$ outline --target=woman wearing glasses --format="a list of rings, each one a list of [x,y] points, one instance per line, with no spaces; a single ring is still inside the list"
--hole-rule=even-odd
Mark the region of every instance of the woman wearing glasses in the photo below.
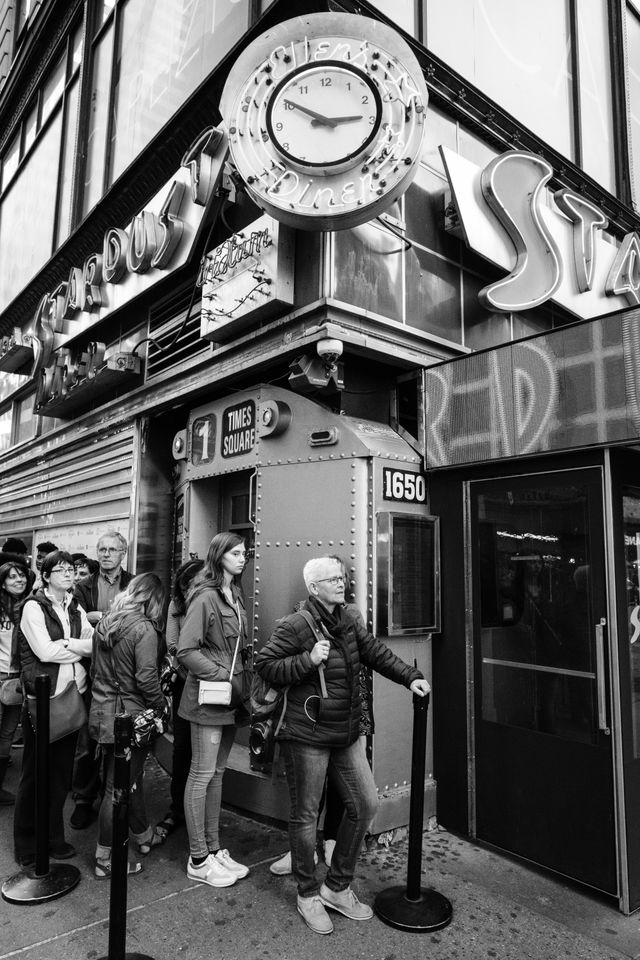
[[[0,688],[9,679],[19,674],[19,659],[14,641],[15,627],[18,621],[21,604],[30,591],[34,577],[32,572],[19,563],[5,563],[0,566]],[[12,805],[15,801],[14,796],[2,788],[9,761],[11,747],[20,718],[21,709],[20,705],[3,704],[0,700],[0,805]]]
[[[244,693],[249,690],[245,651],[247,624],[240,579],[245,563],[245,547],[243,539],[234,533],[218,533],[211,541],[203,571],[194,582],[178,641],[177,659],[188,670],[179,710],[180,717],[191,722],[192,759],[184,796],[184,809],[190,849],[187,871],[188,878],[216,887],[227,887],[248,874],[249,869],[233,860],[226,849],[220,849],[219,826],[223,777],[228,756],[235,737],[238,709],[242,707]],[[198,703],[199,680],[229,681],[233,662],[233,694],[230,706]]]
[[[17,633],[21,672],[27,694],[35,695],[35,677],[41,674],[49,675],[51,683],[50,696],[61,693],[69,683],[75,682],[81,695],[87,688],[87,675],[81,659],[91,656],[93,630],[84,611],[70,593],[74,578],[74,564],[70,553],[57,550],[46,555],[41,568],[42,587],[24,603]],[[35,862],[35,734],[26,705],[23,706],[22,722],[24,746],[22,767],[16,800],[14,823],[15,859],[25,867]],[[49,744],[49,855],[55,859],[67,859],[75,854],[75,848],[64,840],[63,808],[71,780],[77,736],[75,732]]]

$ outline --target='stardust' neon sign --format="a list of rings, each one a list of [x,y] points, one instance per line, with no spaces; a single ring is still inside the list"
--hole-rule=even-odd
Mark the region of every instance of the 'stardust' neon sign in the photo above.
[[[469,247],[506,270],[508,276],[480,290],[480,300],[488,310],[508,312],[530,309],[551,299],[576,315],[585,319],[640,305],[640,238],[636,232],[628,233],[619,246],[607,235],[608,219],[597,206],[585,198],[565,188],[552,193],[547,187],[554,170],[542,157],[523,151],[509,151],[494,159],[482,170],[447,148],[440,147],[456,212],[456,219],[449,218],[447,229],[463,237]]]

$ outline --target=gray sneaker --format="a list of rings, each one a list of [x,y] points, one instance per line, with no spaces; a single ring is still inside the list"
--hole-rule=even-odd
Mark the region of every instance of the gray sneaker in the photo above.
[[[371,907],[360,902],[350,886],[342,891],[332,891],[324,882],[321,886],[319,896],[322,903],[326,906],[341,913],[350,919],[362,921],[371,919],[373,916],[373,911]]]
[[[298,895],[297,900],[297,908],[308,927],[314,932],[320,934],[329,934],[333,932],[333,924],[323,905],[320,896],[316,895],[312,897],[302,897]]]

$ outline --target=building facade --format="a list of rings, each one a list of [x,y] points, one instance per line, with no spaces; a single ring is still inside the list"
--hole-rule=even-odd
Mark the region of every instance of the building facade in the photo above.
[[[0,477],[0,534],[91,553],[102,530],[118,528],[129,541],[128,569],[157,571],[168,585],[175,566],[191,555],[204,556],[212,534],[230,528],[247,537],[250,559],[243,578],[258,646],[302,595],[301,566],[314,554],[343,556],[369,627],[433,680],[425,793],[425,816],[602,891],[628,912],[640,906],[640,834],[633,814],[639,789],[638,688],[640,489],[635,482],[639,397],[640,215],[640,7],[636,0],[445,0],[395,3],[126,0],[58,2],[0,2]],[[375,733],[367,746],[381,801],[373,829],[378,834],[408,823],[412,707],[406,692],[374,676]],[[225,782],[226,798],[247,810],[286,819],[286,792],[254,727],[236,743]]]

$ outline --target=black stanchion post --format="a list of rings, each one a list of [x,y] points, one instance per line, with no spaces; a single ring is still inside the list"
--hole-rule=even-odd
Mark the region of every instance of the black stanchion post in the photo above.
[[[375,898],[374,909],[379,918],[389,925],[408,932],[428,932],[440,929],[448,925],[452,918],[452,906],[448,899],[434,890],[421,891],[422,842],[423,826],[426,737],[429,696],[422,697],[414,694],[413,699],[414,718],[413,730],[408,863],[406,888],[402,886],[394,886],[380,892]]]
[[[49,872],[49,744],[50,722],[49,713],[50,679],[48,675],[38,675],[35,680],[36,696],[36,745],[35,768],[36,772],[35,783],[35,877],[45,877]]]
[[[116,715],[114,722],[114,739],[113,808],[111,861],[109,928],[108,956],[100,960],[154,960],[147,955],[136,953],[126,953],[127,894],[129,821],[130,752],[133,728],[132,717],[126,713]]]
[[[69,864],[50,864],[49,853],[49,705],[51,682],[49,676],[43,674],[35,677],[36,701],[35,765],[35,863],[33,868],[26,868],[8,879],[2,886],[2,896],[7,902],[25,905],[36,904],[58,898],[73,889],[79,883],[81,875],[78,868]],[[30,723],[26,706],[23,711],[23,723]]]

